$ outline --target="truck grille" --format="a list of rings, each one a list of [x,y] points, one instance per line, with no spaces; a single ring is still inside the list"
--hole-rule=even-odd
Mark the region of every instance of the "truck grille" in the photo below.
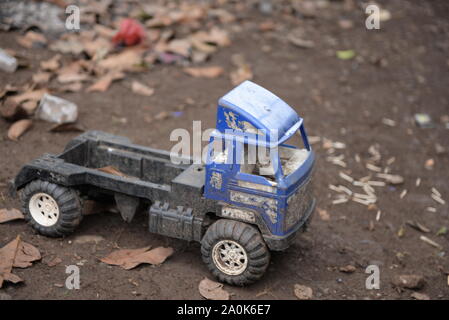
[[[289,230],[292,227],[302,219],[308,210],[313,200],[313,195],[312,197],[313,190],[313,186],[310,179],[309,180],[294,194],[288,198],[287,203],[287,208],[285,220],[284,225],[285,231]]]

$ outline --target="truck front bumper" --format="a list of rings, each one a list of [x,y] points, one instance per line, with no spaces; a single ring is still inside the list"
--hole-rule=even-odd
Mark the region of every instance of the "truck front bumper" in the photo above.
[[[307,227],[308,223],[309,223],[316,206],[316,199],[314,198],[306,213],[301,221],[299,221],[296,227],[291,231],[287,234],[282,236],[268,235],[264,234],[263,237],[269,249],[273,251],[282,251],[288,248],[298,233],[300,231]]]

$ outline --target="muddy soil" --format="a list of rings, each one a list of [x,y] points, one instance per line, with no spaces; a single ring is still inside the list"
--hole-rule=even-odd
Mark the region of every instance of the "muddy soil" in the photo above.
[[[326,161],[327,151],[320,142],[313,145],[318,157],[314,181],[319,210],[327,210],[330,220],[316,213],[308,231],[298,237],[287,251],[273,254],[271,264],[264,278],[254,285],[243,288],[225,286],[234,299],[296,299],[292,289],[296,283],[313,288],[315,299],[410,299],[413,291],[394,288],[391,282],[394,276],[405,274],[421,274],[427,283],[421,291],[432,299],[449,299],[448,270],[449,234],[435,235],[443,226],[449,227],[449,206],[436,203],[430,196],[433,186],[449,201],[448,172],[449,131],[441,121],[449,112],[449,4],[445,1],[380,1],[392,14],[392,18],[382,24],[380,30],[365,30],[363,11],[344,12],[336,6],[317,18],[285,21],[281,13],[275,12],[267,17],[254,8],[232,38],[232,45],[219,51],[208,64],[222,66],[228,71],[232,69],[231,56],[236,53],[243,54],[251,64],[255,81],[284,99],[304,118],[309,135],[323,137],[347,144],[338,154],[345,154],[346,169]],[[7,284],[0,290],[15,299],[202,299],[197,288],[202,278],[212,276],[200,259],[200,245],[149,234],[146,214],[141,214],[130,224],[123,222],[118,214],[107,212],[85,217],[76,233],[64,239],[51,239],[36,234],[22,221],[0,224],[0,247],[18,236],[39,248],[45,260],[55,256],[62,259],[62,263],[51,268],[41,261],[26,269],[15,269],[15,273],[25,281],[20,285]],[[147,72],[128,75],[126,80],[114,83],[106,93],[69,93],[62,96],[80,107],[79,123],[88,130],[101,130],[129,137],[134,143],[170,150],[174,143],[169,140],[170,132],[177,128],[192,129],[192,120],[201,120],[203,128],[214,128],[216,100],[233,87],[227,75],[214,79],[191,78],[176,66],[157,65]],[[48,123],[36,121],[33,128],[16,143],[5,138],[9,123],[0,118],[0,207],[19,207],[19,202],[8,196],[6,183],[13,178],[23,164],[45,153],[58,153],[77,133],[50,133]],[[370,174],[364,164],[369,157],[368,148],[378,143],[384,167],[388,158],[395,157],[390,170],[405,177],[404,185],[375,188],[379,203],[371,210],[360,203],[332,204],[335,194],[327,185],[343,183],[337,174],[343,170],[356,178]],[[102,263],[98,260],[116,248],[135,248],[147,246],[172,246],[176,253],[161,266],[142,265],[130,271]],[[25,83],[37,69],[39,62],[54,55],[46,49],[24,49],[15,42],[18,32],[1,32],[0,47],[13,49],[31,59],[32,67],[12,74],[0,73],[1,85]],[[315,41],[315,47],[306,49],[295,47],[285,39],[288,31],[298,26],[303,28],[308,39]],[[71,290],[61,287],[66,278],[65,265],[79,264],[81,274],[81,290]],[[380,266],[380,290],[367,290],[365,267],[372,264]],[[157,92],[150,98],[131,94],[130,85],[134,79],[150,84]],[[260,32],[256,26],[268,18],[284,23],[285,34]],[[144,116],[166,111],[178,111],[182,105],[186,106],[180,116],[147,123]],[[413,122],[414,113],[429,113],[436,127],[428,129],[418,128]],[[80,235],[101,235],[105,240],[98,243],[77,244],[74,240]],[[357,54],[356,58],[344,61],[335,57],[335,50],[353,49]],[[418,221],[432,231],[426,234],[409,227],[405,221]],[[441,244],[442,249],[435,248],[419,239],[422,234]],[[338,26],[341,18],[352,20],[355,26],[347,30]],[[349,274],[340,272],[339,267],[354,265],[357,271]],[[427,159],[434,159],[434,167],[429,171],[424,165]],[[395,126],[384,125],[383,118],[394,120]],[[436,142],[447,151],[437,153]],[[382,213],[378,222],[375,215],[379,209]],[[436,212],[427,211],[426,207],[436,207]],[[403,190],[409,191],[401,200],[400,195]],[[193,99],[193,105],[186,104],[186,99]],[[419,177],[422,184],[416,186]]]

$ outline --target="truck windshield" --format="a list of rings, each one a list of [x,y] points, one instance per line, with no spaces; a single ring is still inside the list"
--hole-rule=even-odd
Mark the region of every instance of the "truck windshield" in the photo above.
[[[299,129],[295,134],[284,143],[279,146],[279,155],[282,169],[284,176],[288,176],[297,170],[305,161],[309,155],[309,151],[305,148],[303,140]]]

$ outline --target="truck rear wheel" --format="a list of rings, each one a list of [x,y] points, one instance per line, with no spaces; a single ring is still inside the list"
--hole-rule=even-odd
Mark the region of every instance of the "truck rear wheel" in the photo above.
[[[73,232],[80,222],[82,217],[82,209],[81,202],[77,193],[75,190],[45,181],[39,180],[34,180],[25,186],[21,195],[22,205],[22,210],[25,215],[25,218],[36,231],[43,235],[53,237],[59,237],[67,235]]]
[[[217,221],[209,227],[201,242],[201,249],[203,260],[211,271],[221,282],[225,282],[229,284],[243,286],[254,282],[261,278],[268,267],[270,259],[269,251],[259,231],[252,226],[242,222],[231,220],[222,219]]]

